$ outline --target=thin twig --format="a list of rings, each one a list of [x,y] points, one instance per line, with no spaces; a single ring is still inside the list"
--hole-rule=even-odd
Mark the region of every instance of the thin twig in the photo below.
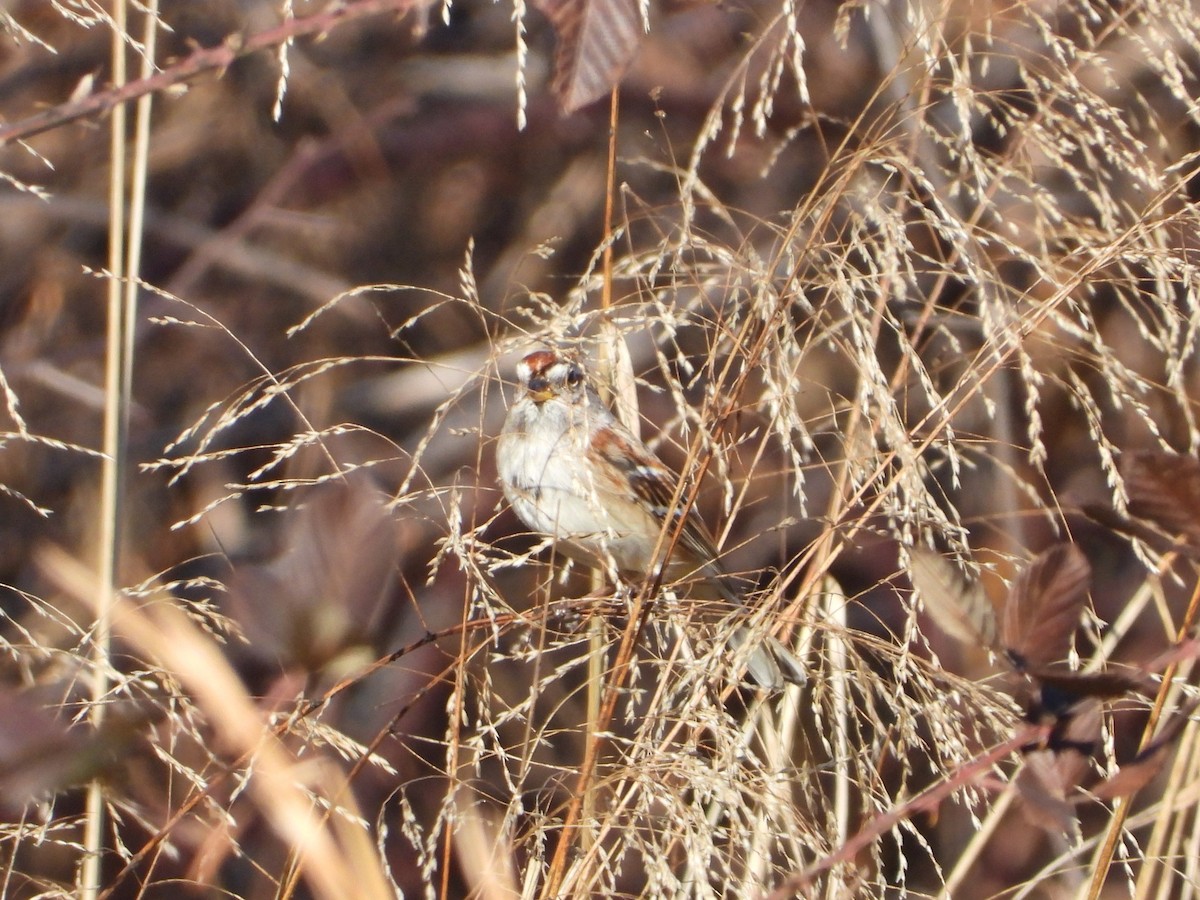
[[[261,50],[273,48],[301,37],[322,35],[347,22],[384,13],[404,13],[413,8],[418,0],[352,0],[312,16],[290,19],[277,26],[249,36],[238,34],[230,35],[219,46],[196,49],[191,55],[151,76],[117,85],[109,90],[91,94],[80,100],[63,103],[8,125],[0,125],[0,146],[28,138],[73,121],[118,109],[131,100],[191,81],[207,72],[224,70],[241,58]]]

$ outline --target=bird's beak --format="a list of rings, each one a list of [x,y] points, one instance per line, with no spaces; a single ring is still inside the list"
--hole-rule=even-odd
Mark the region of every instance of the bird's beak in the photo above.
[[[538,373],[529,378],[526,386],[528,395],[536,404],[541,404],[550,399],[554,396],[550,380],[541,373]]]

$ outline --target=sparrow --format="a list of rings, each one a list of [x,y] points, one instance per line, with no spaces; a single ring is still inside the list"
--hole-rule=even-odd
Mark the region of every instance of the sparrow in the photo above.
[[[684,512],[673,502],[678,479],[604,404],[592,387],[580,359],[568,351],[541,349],[527,354],[517,366],[518,390],[497,444],[496,457],[501,488],[517,516],[533,531],[549,536],[565,556],[608,572],[611,576],[637,582],[657,573],[661,561],[655,558],[667,521],[680,532],[662,573],[673,582],[688,582],[693,598],[725,601],[734,609],[749,613],[722,566],[713,540],[695,510]],[[807,676],[799,660],[772,636],[761,640],[741,625],[731,635],[732,650],[759,640],[746,661],[749,674],[759,686],[777,691],[786,682],[803,685]]]

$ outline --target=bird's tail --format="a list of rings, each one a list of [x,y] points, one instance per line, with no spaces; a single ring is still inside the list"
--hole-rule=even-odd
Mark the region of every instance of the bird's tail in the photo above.
[[[746,661],[746,669],[752,680],[762,688],[775,691],[781,690],[785,684],[805,685],[807,678],[805,670],[799,659],[779,641],[770,635],[761,640],[745,626],[738,626],[731,635],[730,644],[735,651],[753,642],[759,644],[750,651]]]
[[[785,684],[805,685],[808,676],[801,662],[786,646],[770,635],[764,638],[746,626],[740,625],[734,629],[729,640],[729,648],[735,651],[747,647],[746,670],[752,680],[761,687],[773,691],[781,690]],[[734,580],[718,562],[712,562],[702,570],[703,578],[692,588],[691,597],[701,599],[722,599],[734,608],[734,616],[745,616],[748,611],[742,594],[734,584]]]

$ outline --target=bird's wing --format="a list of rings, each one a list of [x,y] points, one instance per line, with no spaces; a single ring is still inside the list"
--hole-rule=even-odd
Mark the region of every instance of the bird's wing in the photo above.
[[[627,501],[635,502],[648,510],[659,524],[670,517],[673,524],[677,525],[683,509],[673,503],[678,480],[675,475],[638,440],[615,421],[610,428],[597,432],[592,443],[593,448],[617,470],[625,476],[624,483],[613,486],[612,490],[624,494]],[[719,569],[718,555],[713,541],[695,512],[691,511],[685,519],[679,541],[688,554],[700,565]]]

